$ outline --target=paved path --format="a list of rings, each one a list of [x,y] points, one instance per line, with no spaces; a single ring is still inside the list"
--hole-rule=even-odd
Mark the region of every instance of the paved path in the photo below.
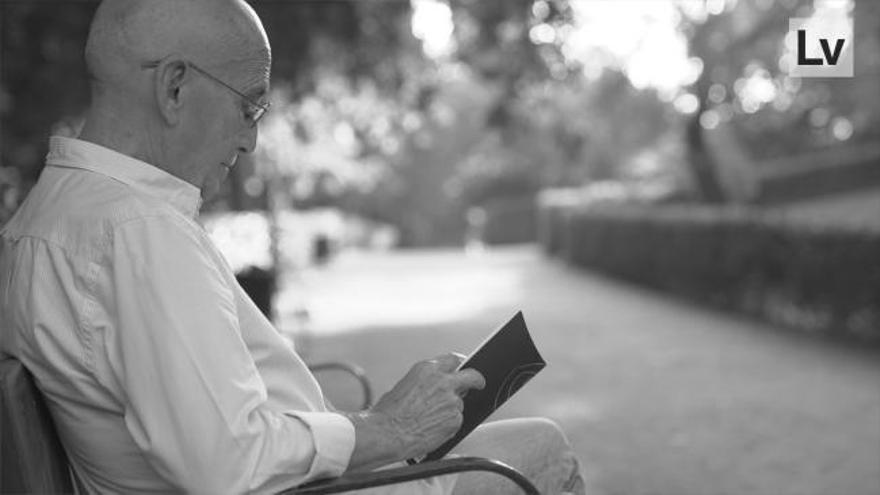
[[[542,415],[557,419],[569,433],[599,495],[880,495],[880,352],[821,341],[697,307],[549,260],[533,249],[519,247],[468,257],[454,250],[378,255],[346,255],[325,269],[307,274],[280,297],[281,311],[289,313],[305,287],[313,319],[309,335],[299,335],[298,344],[309,359],[344,358],[364,364],[379,390],[386,390],[417,359],[452,349],[467,352],[500,322],[522,308],[539,347],[551,365],[500,411],[499,416]]]

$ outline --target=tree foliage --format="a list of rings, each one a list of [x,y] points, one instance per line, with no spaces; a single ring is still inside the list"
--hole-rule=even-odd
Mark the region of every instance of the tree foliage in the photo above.
[[[787,0],[772,2],[741,0],[718,14],[699,17],[683,15],[681,29],[688,36],[690,53],[703,61],[703,71],[690,90],[699,98],[699,108],[687,128],[690,162],[706,199],[721,200],[724,194],[717,181],[716,169],[718,165],[704,139],[705,130],[726,123],[731,125],[744,148],[755,161],[809,153],[824,148],[880,141],[880,105],[875,95],[880,94],[880,82],[877,77],[880,66],[877,54],[880,49],[880,3],[861,0],[853,6],[856,77],[841,79],[815,78],[789,78],[784,68],[783,53],[789,18],[808,17],[813,13],[813,0]]]
[[[740,0],[709,14],[703,2],[682,2],[679,31],[687,37],[690,56],[700,59],[703,69],[691,87],[683,89],[698,100],[696,112],[674,111],[672,101],[651,89],[634,87],[625,71],[608,65],[597,79],[586,78],[579,61],[568,56],[564,41],[577,22],[569,0],[439,0],[449,7],[454,25],[451,53],[440,59],[428,57],[410,26],[414,8],[410,0],[365,1],[355,0],[285,2],[252,0],[273,45],[273,85],[277,101],[261,133],[265,138],[250,167],[244,159],[239,186],[248,182],[253,171],[296,207],[336,204],[395,223],[412,233],[408,238],[418,245],[454,239],[465,208],[498,198],[529,194],[545,186],[577,186],[596,180],[631,178],[634,170],[690,167],[704,201],[725,199],[717,177],[719,164],[705,136],[718,121],[729,125],[754,160],[760,160],[880,139],[880,104],[877,99],[880,44],[880,3],[863,0],[856,2],[856,66],[872,75],[841,80],[788,79],[779,61],[788,18],[809,15],[812,0]],[[73,129],[89,98],[82,56],[89,20],[98,2],[0,2],[2,51],[0,87],[0,212],[11,203],[8,183],[32,183],[41,168],[48,134],[57,126]],[[755,102],[748,89],[755,85],[774,97]],[[703,6],[702,14],[694,15],[694,6]]]

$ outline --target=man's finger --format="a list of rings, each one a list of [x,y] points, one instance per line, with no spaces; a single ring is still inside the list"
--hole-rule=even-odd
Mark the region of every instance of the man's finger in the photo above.
[[[485,380],[481,373],[473,369],[470,368],[457,372],[454,378],[455,380],[454,388],[456,392],[460,394],[471,389],[483,389],[485,386]]]
[[[450,372],[455,371],[458,367],[463,361],[460,354],[454,353],[449,353],[437,357],[432,361],[436,362],[439,370],[445,372]]]

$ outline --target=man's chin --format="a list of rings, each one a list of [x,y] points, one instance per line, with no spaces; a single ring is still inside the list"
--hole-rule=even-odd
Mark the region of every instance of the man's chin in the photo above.
[[[219,199],[221,194],[223,182],[226,180],[228,174],[228,170],[224,169],[222,173],[217,176],[208,178],[202,186],[200,190],[203,205],[210,203]]]

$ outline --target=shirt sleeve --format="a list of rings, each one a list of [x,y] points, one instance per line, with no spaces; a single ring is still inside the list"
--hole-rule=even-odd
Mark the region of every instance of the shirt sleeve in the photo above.
[[[188,493],[234,493],[274,491],[317,478],[337,476],[346,470],[354,445],[354,426],[343,415],[322,411],[296,411],[274,410],[268,405],[266,388],[241,335],[234,297],[234,278],[215,260],[204,236],[181,218],[151,217],[127,222],[114,230],[110,297],[115,297],[115,325],[108,325],[103,336],[114,389],[121,391],[125,424],[137,445],[160,475]]]

